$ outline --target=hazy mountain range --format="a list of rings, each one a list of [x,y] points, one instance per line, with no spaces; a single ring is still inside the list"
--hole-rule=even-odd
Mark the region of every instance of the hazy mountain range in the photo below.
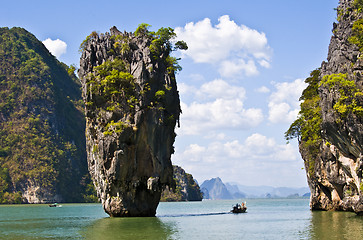
[[[247,186],[241,185],[237,183],[225,183],[218,177],[203,182],[200,187],[204,195],[204,199],[228,199],[251,198],[283,198],[290,197],[288,198],[309,197],[310,195],[310,191],[308,187],[296,188],[282,187],[260,186]]]

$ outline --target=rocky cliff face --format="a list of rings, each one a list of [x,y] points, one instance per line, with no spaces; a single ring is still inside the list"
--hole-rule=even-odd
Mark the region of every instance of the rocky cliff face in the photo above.
[[[209,180],[205,180],[201,185],[201,188],[203,192],[205,200],[206,199],[214,199],[212,200],[219,199],[233,199],[233,197],[225,185],[219,177],[215,178],[213,178]]]
[[[162,189],[173,182],[173,172],[170,157],[173,152],[173,145],[175,137],[174,129],[179,117],[180,112],[179,97],[174,72],[179,67],[176,63],[176,59],[169,56],[172,49],[169,39],[173,36],[173,32],[170,28],[154,33],[148,32],[145,26],[138,29],[135,33],[122,33],[113,27],[109,33],[99,35],[93,32],[82,44],[83,51],[80,62],[79,76],[82,82],[83,96],[86,106],[86,140],[89,170],[93,179],[98,195],[102,202],[105,211],[111,216],[154,216],[158,205]]]
[[[200,190],[199,186],[191,174],[186,173],[184,169],[178,166],[174,165],[173,168],[173,177],[176,184],[175,188],[171,190],[168,186],[162,193],[161,201],[202,201],[203,197],[203,195]]]
[[[363,214],[363,181],[362,177],[363,165],[363,95],[362,91],[363,87],[362,73],[363,69],[362,40],[362,1],[340,0],[338,10],[338,23],[334,23],[332,36],[329,48],[328,61],[322,63],[317,86],[319,97],[318,103],[320,108],[320,131],[316,147],[317,151],[312,150],[312,139],[302,137],[300,144],[300,151],[304,160],[307,171],[308,182],[311,190],[311,200],[310,204],[312,209],[354,211],[359,214]]]

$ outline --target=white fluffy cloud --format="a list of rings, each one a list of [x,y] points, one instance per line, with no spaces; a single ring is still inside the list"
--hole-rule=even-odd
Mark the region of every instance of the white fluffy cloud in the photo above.
[[[220,67],[219,72],[222,76],[230,78],[234,77],[235,75],[241,73],[239,72],[244,72],[246,76],[250,76],[257,75],[258,71],[254,61],[249,59],[247,63],[244,59],[233,59],[231,60],[225,60],[220,63]]]
[[[47,39],[43,41],[43,43],[46,47],[52,54],[58,58],[63,54],[65,54],[67,49],[67,44],[63,41],[59,39],[53,40],[49,38],[47,38]]]
[[[182,110],[181,121],[181,128],[177,130],[179,134],[192,135],[196,135],[213,130],[234,129],[248,129],[257,126],[262,122],[263,118],[262,109],[250,108],[246,109],[243,102],[245,98],[245,89],[241,87],[232,85],[220,79],[218,79],[204,84],[198,89],[182,83],[179,87],[181,95],[186,94],[194,94],[190,97],[195,100],[189,104],[182,102],[181,105]]]
[[[269,93],[270,91],[270,89],[265,86],[263,86],[255,90],[256,92],[263,93]]]
[[[203,98],[206,97],[210,99],[238,99],[243,100],[245,97],[246,92],[244,88],[242,87],[237,86],[233,86],[221,79],[217,79],[210,82],[203,84],[198,92],[196,92],[197,97]]]
[[[177,149],[176,154],[172,156],[174,164],[181,164],[187,171],[192,172],[194,177],[201,181],[217,176],[221,177],[225,182],[238,180],[242,183],[244,182],[249,185],[267,184],[283,186],[290,185],[289,180],[296,181],[296,173],[288,170],[290,168],[301,168],[302,162],[298,154],[297,147],[290,144],[278,144],[273,138],[269,138],[256,132],[243,141],[237,140],[209,142],[205,147],[198,144],[190,144],[184,149]],[[274,182],[267,183],[266,179],[275,179]],[[263,180],[256,178],[258,176],[264,176]],[[301,177],[304,178],[305,173],[301,172]],[[274,176],[279,173],[281,176]]]
[[[209,63],[217,65],[221,76],[226,77],[237,77],[242,75],[250,76],[258,74],[257,65],[267,68],[270,66],[271,50],[268,44],[265,34],[249,28],[243,25],[238,25],[225,14],[218,19],[219,23],[213,27],[210,19],[206,18],[203,20],[195,23],[191,22],[186,24],[185,27],[179,27],[175,29],[178,39],[186,41],[189,48],[184,54],[199,63]]]
[[[291,123],[296,119],[299,112],[299,103],[300,105],[299,99],[303,91],[307,86],[303,79],[297,79],[293,82],[288,82],[276,83],[274,84],[276,89],[271,95],[269,101],[268,108],[269,106],[269,115],[268,119],[273,123]]]

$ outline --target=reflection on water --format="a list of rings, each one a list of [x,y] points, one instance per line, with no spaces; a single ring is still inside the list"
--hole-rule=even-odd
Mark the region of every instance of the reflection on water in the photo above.
[[[327,211],[329,212],[321,211],[313,211],[312,214],[311,224],[310,226],[312,239],[330,239],[328,240],[337,239],[350,239],[348,240],[357,239],[363,239],[363,217],[355,215],[354,213],[346,212],[339,212]]]
[[[81,234],[87,239],[151,239],[171,239],[171,237],[175,232],[176,226],[172,223],[164,223],[154,216],[150,218],[103,218],[95,221],[92,225],[85,229]]]
[[[227,212],[231,206],[235,204],[235,200],[189,202],[161,203],[157,211],[157,217],[149,218],[109,218],[104,212],[100,204],[64,204],[62,208],[50,208],[46,205],[0,205],[0,240],[47,239],[80,239],[84,240],[93,239],[133,239],[176,239],[180,240],[211,239],[302,239],[310,240],[330,239],[363,239],[363,217],[358,217],[354,213],[336,212],[309,212],[308,199],[248,199],[249,208],[247,214],[231,214]]]

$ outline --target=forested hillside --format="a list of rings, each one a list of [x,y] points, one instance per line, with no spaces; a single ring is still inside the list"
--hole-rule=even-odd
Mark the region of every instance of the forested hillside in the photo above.
[[[21,28],[0,28],[0,203],[18,203],[23,202],[36,203],[58,201],[73,202],[94,200],[95,196],[92,195],[92,188],[87,170],[84,129],[85,123],[79,82],[74,73],[74,67],[69,67],[57,60],[34,35]]]

